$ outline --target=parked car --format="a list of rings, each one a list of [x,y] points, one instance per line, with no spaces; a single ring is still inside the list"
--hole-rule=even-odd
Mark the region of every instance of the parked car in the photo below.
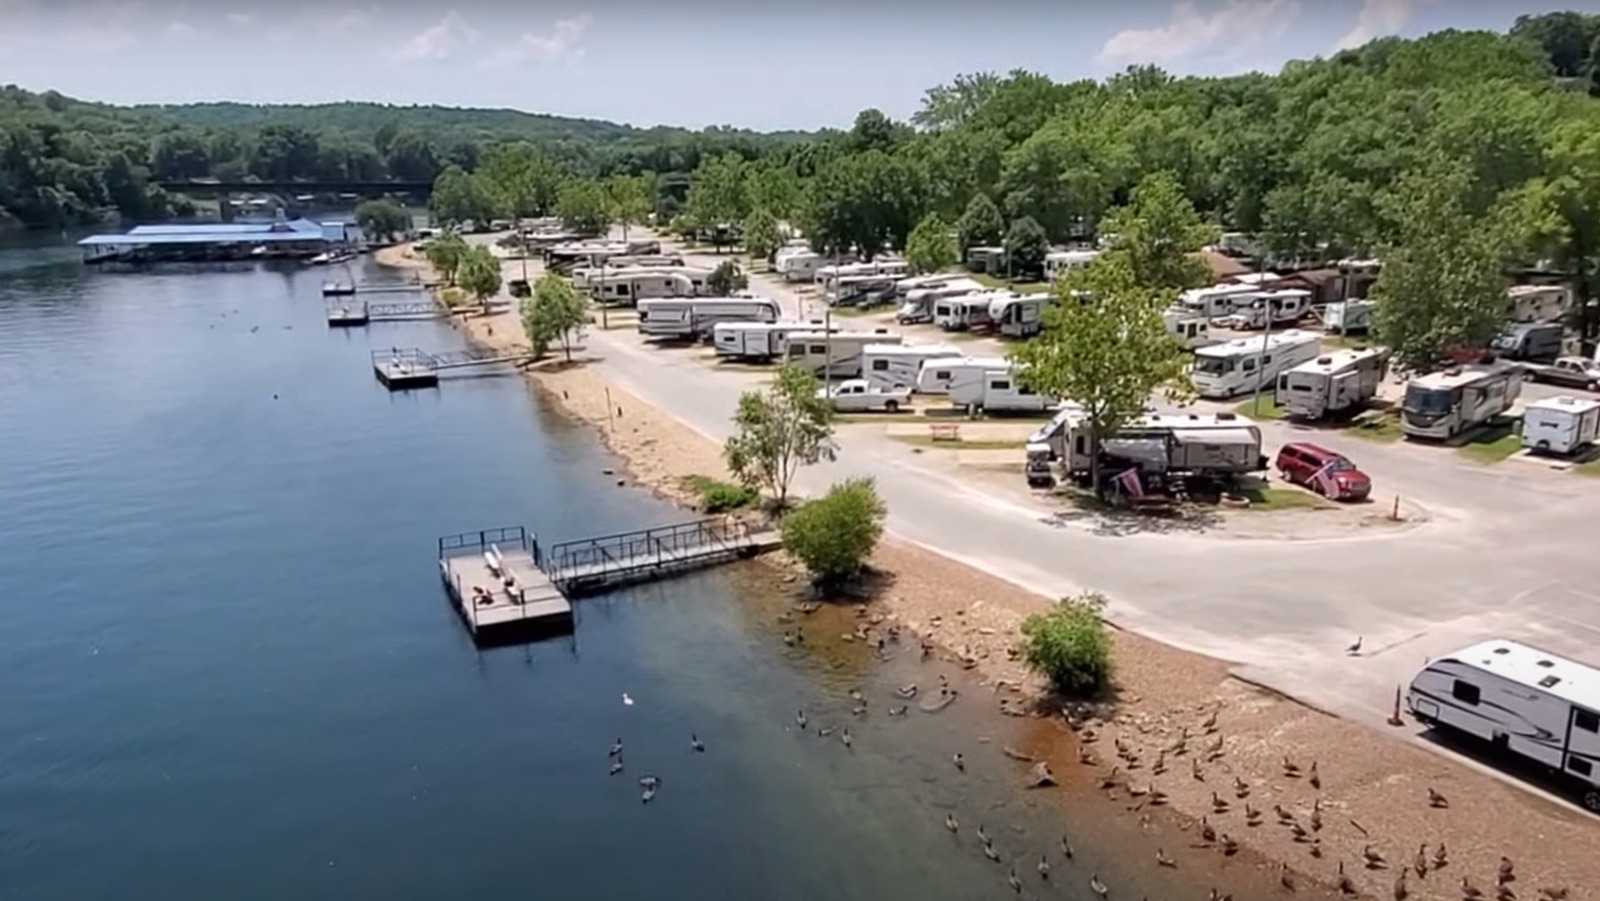
[[[848,379],[818,390],[817,397],[830,400],[835,410],[842,412],[864,412],[881,411],[893,413],[909,405],[911,391],[907,388],[884,388],[870,384],[866,379]]]
[[[1276,458],[1275,467],[1285,481],[1303,486],[1332,500],[1345,501],[1364,501],[1371,493],[1371,479],[1345,456],[1317,445],[1306,442],[1290,442],[1281,448]]]
[[[1551,365],[1523,364],[1523,368],[1531,379],[1537,382],[1544,382],[1593,391],[1600,391],[1600,363],[1578,356],[1566,356],[1558,359]]]

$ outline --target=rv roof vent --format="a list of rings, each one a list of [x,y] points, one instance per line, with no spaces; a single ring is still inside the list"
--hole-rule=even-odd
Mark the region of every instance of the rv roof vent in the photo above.
[[[1329,365],[1333,362],[1331,357],[1327,356],[1323,356],[1318,358],[1316,362],[1320,365]]]
[[[1560,682],[1560,678],[1553,675],[1548,675],[1539,681],[1540,686],[1548,689],[1553,687]]]
[[[1546,668],[1550,668],[1554,666],[1553,661],[1546,659],[1542,659],[1537,662],[1538,666]]]
[[[1459,366],[1452,366],[1443,371],[1445,374],[1451,376],[1457,376],[1463,372]]]
[[[1217,413],[1215,418],[1220,421],[1231,421],[1237,419],[1237,414],[1230,412],[1225,412],[1221,413]]]
[[[1493,653],[1498,654],[1504,655],[1510,653],[1509,648],[1502,646],[1493,649]]]

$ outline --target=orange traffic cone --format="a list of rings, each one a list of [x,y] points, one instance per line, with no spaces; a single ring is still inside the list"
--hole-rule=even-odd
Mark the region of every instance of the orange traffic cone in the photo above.
[[[1399,727],[1406,725],[1401,716],[1401,687],[1397,684],[1392,713],[1387,721],[1390,726]]]

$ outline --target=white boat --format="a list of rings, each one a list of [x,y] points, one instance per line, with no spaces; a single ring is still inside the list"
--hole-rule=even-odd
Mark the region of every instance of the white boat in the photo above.
[[[334,261],[334,254],[331,252],[326,252],[315,255],[307,260],[308,265],[322,265],[330,263]]]

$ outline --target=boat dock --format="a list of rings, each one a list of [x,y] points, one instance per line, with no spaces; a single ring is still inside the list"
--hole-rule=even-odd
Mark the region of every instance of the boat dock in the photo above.
[[[353,296],[357,294],[400,293],[411,293],[425,291],[429,286],[419,281],[407,282],[325,282],[322,287],[323,297],[334,297]]]
[[[782,543],[776,531],[753,531],[747,523],[725,518],[713,518],[556,544],[544,553],[536,538],[519,525],[442,537],[438,543],[441,573],[454,604],[477,642],[489,643],[571,628],[575,619],[571,598],[752,556],[778,547]]]
[[[394,348],[370,352],[375,376],[379,381],[392,390],[436,386],[441,372],[507,363],[522,362],[533,358],[531,351],[525,348],[494,349],[480,348],[430,354],[417,348]]]
[[[398,321],[432,319],[446,316],[449,312],[430,300],[423,301],[373,302],[346,297],[329,297],[326,303],[327,324],[332,327],[349,326],[360,326],[376,321]]]

